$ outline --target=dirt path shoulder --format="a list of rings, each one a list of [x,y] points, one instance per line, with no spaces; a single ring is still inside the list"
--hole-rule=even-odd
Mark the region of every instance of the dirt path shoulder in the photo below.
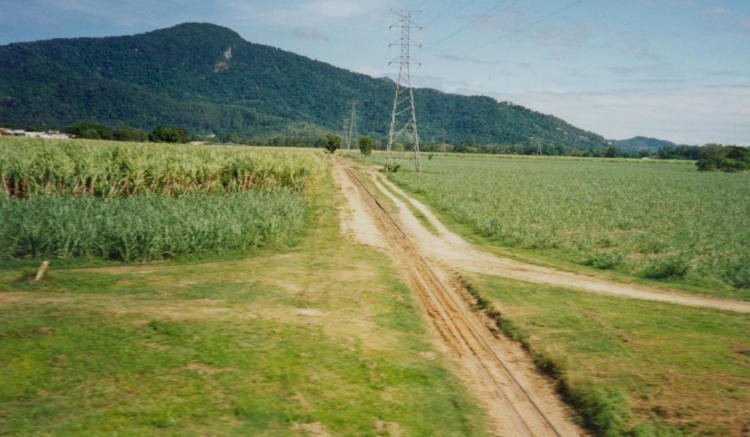
[[[411,236],[404,231],[402,222],[389,214],[361,181],[344,160],[334,159],[334,174],[338,187],[347,194],[348,205],[342,212],[343,220],[351,222],[345,226],[359,242],[369,239],[385,249],[394,259],[418,299],[443,351],[451,359],[459,375],[483,407],[488,416],[491,430],[495,435],[532,436],[569,436],[582,435],[583,431],[571,420],[571,413],[555,393],[553,383],[537,373],[531,360],[518,344],[494,335],[488,328],[488,321],[479,313],[472,311],[470,296],[448,269],[423,257],[418,246],[413,244]],[[362,211],[370,218],[364,221],[360,215]],[[355,231],[351,228],[362,225],[364,230]],[[351,212],[358,209],[360,213]]]
[[[405,231],[425,257],[448,268],[499,276],[524,281],[622,297],[670,303],[695,307],[704,307],[750,314],[750,302],[722,299],[683,293],[673,290],[663,289],[641,285],[620,283],[585,274],[566,272],[561,270],[524,263],[478,249],[450,230],[436,217],[428,207],[402,190],[382,175],[371,169],[366,169],[375,182],[376,187],[399,207],[399,220],[403,225]],[[401,199],[405,199],[427,219],[437,232],[436,236],[425,227]]]

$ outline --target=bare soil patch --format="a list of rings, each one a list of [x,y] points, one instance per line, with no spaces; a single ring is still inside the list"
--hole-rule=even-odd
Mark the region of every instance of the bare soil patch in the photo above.
[[[499,435],[582,435],[582,431],[571,419],[571,413],[554,392],[553,384],[536,372],[532,361],[516,343],[495,336],[485,327],[486,321],[470,309],[472,302],[467,300],[468,293],[441,264],[430,262],[423,257],[417,245],[412,243],[412,237],[402,230],[402,223],[391,216],[359,179],[355,172],[340,161],[335,161],[339,178],[343,173],[357,189],[360,198],[349,205],[353,208],[364,208],[382,235],[388,249],[416,295],[437,337],[442,350],[449,356],[461,377],[486,411],[492,432]]]
[[[714,298],[687,294],[672,290],[633,284],[624,284],[585,274],[566,272],[561,270],[524,263],[480,250],[446,227],[427,206],[412,197],[374,170],[369,170],[370,174],[373,178],[378,189],[399,207],[399,221],[404,225],[404,230],[418,247],[419,251],[432,261],[448,267],[478,273],[501,276],[522,281],[556,286],[622,297],[671,303],[681,305],[712,308],[750,314],[750,302]],[[437,236],[425,228],[398,196],[406,199],[416,209],[421,212],[437,231]]]

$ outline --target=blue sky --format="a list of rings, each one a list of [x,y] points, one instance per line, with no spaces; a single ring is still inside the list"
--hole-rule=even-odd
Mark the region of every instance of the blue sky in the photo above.
[[[250,0],[168,0],[156,1],[134,0],[119,2],[96,0],[0,0],[0,44],[60,37],[120,35],[143,32],[188,21],[210,22],[234,29],[247,40],[275,46],[373,76],[393,75],[395,69],[387,64],[397,53],[387,45],[398,36],[387,27],[394,20],[391,7],[421,9],[417,19],[425,28],[415,36],[424,46],[417,54],[423,65],[415,70],[415,86],[437,88],[448,92],[489,95],[500,100],[509,100],[558,117],[612,139],[640,135],[653,136],[681,143],[698,144],[712,141],[750,145],[750,0],[461,0]]]

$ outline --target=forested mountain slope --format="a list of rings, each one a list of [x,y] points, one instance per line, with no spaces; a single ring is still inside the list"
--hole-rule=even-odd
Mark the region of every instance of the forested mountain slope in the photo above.
[[[17,126],[32,125],[63,126],[83,119],[115,126],[123,123],[148,130],[159,124],[180,126],[195,132],[231,133],[244,136],[283,132],[298,134],[323,129],[338,130],[352,100],[359,103],[359,131],[382,137],[387,131],[394,85],[392,81],[355,73],[272,47],[247,42],[232,30],[211,24],[185,23],[170,28],[132,36],[60,39],[0,46],[0,124]],[[540,142],[558,146],[605,147],[607,142],[600,136],[577,128],[557,118],[487,97],[452,95],[429,89],[418,89],[416,93],[418,116],[423,139],[444,138],[453,143],[468,142],[530,145]]]

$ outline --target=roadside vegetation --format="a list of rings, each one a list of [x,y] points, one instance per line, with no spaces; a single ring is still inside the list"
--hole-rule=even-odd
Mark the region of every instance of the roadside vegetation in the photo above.
[[[157,126],[149,133],[143,130],[127,125],[122,125],[115,128],[92,122],[82,121],[73,124],[62,129],[62,131],[76,138],[83,139],[106,140],[138,142],[142,142],[149,141],[157,143],[187,143],[191,137],[187,130],[180,128]],[[38,130],[47,130],[43,127],[39,127]]]
[[[0,199],[0,259],[28,257],[51,257],[55,258],[96,257],[125,261],[162,259],[208,251],[214,252],[247,251],[262,247],[290,244],[304,227],[305,201],[302,194],[284,191],[273,193],[250,191],[248,192],[211,195],[190,195],[178,198],[162,196],[138,196],[121,199],[98,199],[90,197],[33,197],[29,199]]]
[[[244,147],[228,147],[130,143],[115,143],[91,141],[55,141],[7,137],[0,139],[0,185],[6,196],[22,198],[34,195],[62,195],[104,197],[125,197],[146,194],[177,196],[193,193],[217,193],[246,191],[256,189],[269,191],[279,189],[302,191],[306,183],[323,172],[324,166],[322,158],[314,153],[296,150],[268,150]]]
[[[296,158],[322,167],[322,176],[303,182],[306,208],[294,247],[259,248],[244,256],[204,253],[199,257],[182,257],[157,263],[127,264],[103,260],[53,260],[47,279],[33,283],[27,279],[38,263],[33,260],[15,260],[0,269],[0,435],[148,434],[183,435],[485,435],[482,414],[431,344],[418,305],[382,252],[340,238],[335,190],[325,171],[325,161],[311,150]],[[194,197],[251,196],[281,196],[275,189],[221,194],[158,195],[161,202],[193,201]],[[98,199],[91,196],[62,197],[80,202],[140,202],[151,195],[137,195],[126,198]],[[224,153],[274,156],[270,151],[231,151]],[[58,200],[38,195],[13,202]],[[207,221],[214,221],[213,209],[199,208]],[[283,196],[295,195],[284,189]]]
[[[602,296],[559,288],[531,284],[495,277],[476,275],[467,280],[470,289],[479,299],[479,306],[496,320],[499,331],[522,343],[532,356],[539,369],[557,379],[560,393],[578,411],[587,427],[599,435],[667,436],[672,435],[741,435],[746,432],[750,417],[747,407],[750,401],[750,337],[750,317],[743,314]]]
[[[290,244],[303,227],[306,208],[305,191],[324,174],[325,165],[320,154],[295,151],[274,151],[243,148],[221,148],[70,141],[53,142],[10,138],[0,141],[0,216],[0,258],[49,257],[59,258],[96,257],[126,261],[159,259],[202,252],[245,251],[261,247]]]
[[[705,145],[701,150],[701,156],[696,165],[700,171],[705,171],[720,170],[726,172],[737,172],[750,170],[750,148],[746,147],[728,146],[724,146],[717,144]]]
[[[750,185],[745,174],[699,173],[691,163],[646,161],[532,158],[511,158],[435,155],[433,159],[423,161],[423,171],[421,175],[404,166],[405,171],[390,174],[393,180],[430,204],[450,222],[494,246],[575,265],[619,273],[733,298],[750,299],[750,252],[746,243],[750,238]]]

